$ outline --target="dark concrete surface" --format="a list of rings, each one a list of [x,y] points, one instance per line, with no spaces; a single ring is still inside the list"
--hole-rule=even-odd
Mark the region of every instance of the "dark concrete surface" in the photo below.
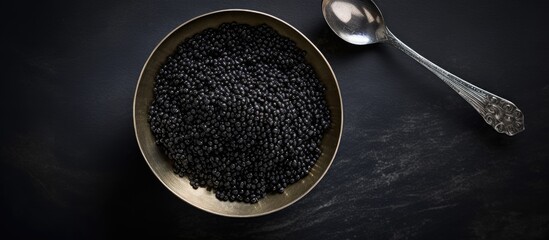
[[[205,1],[14,1],[2,6],[2,108],[0,134],[0,239],[104,239],[136,236],[190,239],[547,239],[549,234],[549,42],[546,1],[489,0],[440,1],[436,0],[377,0],[394,35],[427,58],[472,83],[513,101],[525,113],[526,131],[512,138],[493,131],[470,106],[434,75],[389,45],[353,46],[337,38],[325,24],[320,9],[320,1],[260,0]],[[289,22],[313,41],[329,60],[339,80],[345,111],[344,131],[340,149],[331,169],[317,187],[304,198],[286,209],[263,217],[244,219],[225,218],[201,211],[178,199],[158,181],[141,156],[134,136],[131,113],[134,89],[142,66],[157,43],[174,28],[188,19],[207,12],[227,8],[247,8],[266,12]]]

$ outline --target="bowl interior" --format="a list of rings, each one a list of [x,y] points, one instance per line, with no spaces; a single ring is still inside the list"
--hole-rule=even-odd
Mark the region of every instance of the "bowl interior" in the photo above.
[[[181,25],[162,40],[150,56],[143,69],[135,93],[133,110],[134,126],[138,143],[144,157],[153,172],[166,187],[181,199],[196,207],[215,214],[236,217],[246,217],[264,215],[281,209],[288,206],[302,197],[316,185],[327,171],[337,151],[342,131],[343,112],[339,88],[334,73],[326,60],[317,48],[303,35],[293,27],[279,19],[263,13],[249,10],[223,10],[200,16]],[[188,178],[181,178],[173,172],[172,163],[155,143],[148,121],[148,110],[153,98],[154,79],[160,67],[169,55],[173,53],[178,45],[185,39],[205,29],[218,27],[221,23],[234,22],[256,25],[265,23],[273,28],[280,34],[293,40],[299,47],[307,52],[306,58],[315,70],[318,77],[326,88],[326,97],[328,106],[331,112],[331,126],[325,134],[321,144],[321,156],[305,178],[287,187],[283,194],[269,194],[255,204],[251,204],[236,202],[225,202],[218,200],[213,192],[208,191],[204,188],[194,189],[190,186]]]

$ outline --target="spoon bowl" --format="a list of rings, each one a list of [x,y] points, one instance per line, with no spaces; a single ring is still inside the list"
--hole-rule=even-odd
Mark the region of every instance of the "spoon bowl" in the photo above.
[[[339,37],[348,42],[353,44],[360,45],[372,44],[380,42],[387,42],[404,52],[436,75],[447,84],[463,98],[482,116],[484,120],[498,132],[512,136],[524,130],[524,117],[521,110],[517,108],[515,104],[507,100],[478,87],[462,79],[438,66],[422,56],[406,45],[392,34],[387,27],[381,12],[372,0],[322,0],[322,12],[326,21],[329,26]]]
[[[329,26],[339,37],[348,42],[357,45],[364,45],[371,44],[387,40],[386,30],[387,29],[381,12],[374,2],[370,1],[353,0],[325,1],[322,2],[322,11],[325,19]]]

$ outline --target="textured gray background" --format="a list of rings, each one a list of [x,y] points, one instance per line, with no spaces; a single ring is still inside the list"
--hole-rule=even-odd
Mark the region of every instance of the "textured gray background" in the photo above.
[[[485,124],[475,111],[432,74],[389,45],[353,46],[341,41],[327,28],[320,10],[320,1],[273,0],[269,1],[58,1],[12,2],[3,6],[2,23],[2,109],[0,133],[0,175],[1,179],[0,236],[10,238],[44,237],[49,238],[112,238],[116,236],[144,236],[195,239],[546,239],[549,235],[549,82],[549,41],[546,1],[490,0],[441,1],[437,0],[377,0],[390,28],[404,42],[434,62],[467,80],[516,103],[525,113],[527,130],[513,138],[498,134]],[[286,209],[263,217],[248,219],[225,218],[203,212],[179,200],[156,179],[141,156],[133,133],[131,111],[134,88],[142,66],[155,45],[176,26],[197,15],[225,8],[247,8],[270,13],[292,24],[312,40],[330,61],[339,80],[345,109],[344,132],[339,152],[330,170],[317,187],[304,198]]]

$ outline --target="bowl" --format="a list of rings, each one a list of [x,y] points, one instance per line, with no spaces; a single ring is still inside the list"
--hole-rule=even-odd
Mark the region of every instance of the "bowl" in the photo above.
[[[202,210],[215,214],[232,217],[250,217],[268,214],[282,209],[297,201],[311,191],[327,172],[336,154],[342,133],[343,115],[342,102],[338,85],[336,78],[329,64],[320,51],[301,33],[289,24],[271,15],[257,11],[240,9],[229,9],[208,13],[189,20],[178,27],[166,36],[155,48],[144,65],[135,92],[133,107],[133,118],[136,137],[141,151],[147,163],[156,176],[163,184],[167,188],[182,200]],[[267,24],[280,34],[294,41],[298,47],[307,52],[306,59],[313,67],[319,79],[326,88],[325,96],[331,113],[331,125],[323,137],[320,148],[321,155],[307,176],[295,183],[288,186],[282,194],[269,194],[264,198],[253,204],[238,202],[221,201],[216,198],[214,193],[203,188],[193,189],[186,177],[179,177],[173,170],[173,163],[156,144],[148,122],[148,111],[153,98],[153,89],[155,77],[161,66],[183,40],[208,28],[214,28],[225,22],[234,22],[252,25]]]

